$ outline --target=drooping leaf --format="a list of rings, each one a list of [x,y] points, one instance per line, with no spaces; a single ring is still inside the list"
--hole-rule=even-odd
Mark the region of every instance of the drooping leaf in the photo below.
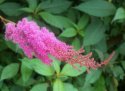
[[[15,76],[17,73],[19,69],[19,64],[15,63],[14,63],[7,65],[2,71],[1,76],[1,80],[8,79],[9,79]]]
[[[113,4],[103,0],[91,0],[87,1],[81,4],[76,7],[75,8],[81,11],[94,16],[103,17],[107,16],[112,15],[115,13],[115,6]]]
[[[80,75],[86,71],[86,67],[79,67],[79,65],[74,65],[78,67],[78,69],[74,69],[70,64],[66,64],[63,68],[61,72],[62,75],[68,76],[75,77],[79,75]]]

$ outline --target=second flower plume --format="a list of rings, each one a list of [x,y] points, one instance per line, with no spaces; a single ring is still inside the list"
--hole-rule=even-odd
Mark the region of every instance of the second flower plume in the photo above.
[[[83,52],[84,54],[84,50],[82,49],[81,49],[77,51],[74,48],[73,50],[73,46],[68,45],[65,43],[57,39],[53,32],[49,32],[49,30],[45,27],[41,27],[37,25],[34,21],[29,21],[25,18],[22,19],[22,20],[17,23],[10,22],[6,24],[6,29],[5,36],[6,40],[9,40],[14,42],[14,43],[18,44],[20,48],[24,51],[25,55],[31,58],[34,56],[42,61],[47,64],[51,64],[52,61],[54,61],[49,58],[49,55],[51,55],[60,60],[70,64],[74,67],[75,67],[75,64],[79,64],[80,66],[84,66],[88,69],[93,68],[91,69],[95,69],[102,66],[103,65],[105,65],[110,61],[114,54],[114,51],[107,59],[100,63],[98,63],[93,59],[95,58],[91,58],[92,54],[93,53],[90,53],[86,55],[82,55]]]

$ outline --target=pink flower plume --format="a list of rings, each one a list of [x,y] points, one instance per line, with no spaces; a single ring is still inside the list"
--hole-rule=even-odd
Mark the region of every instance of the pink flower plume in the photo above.
[[[50,64],[52,61],[49,57],[48,55],[51,55],[55,57],[61,61],[67,62],[73,66],[75,65],[73,64],[79,64],[81,66],[86,66],[88,69],[91,68],[95,69],[103,65],[105,65],[110,61],[114,54],[114,53],[111,54],[108,59],[102,62],[103,63],[98,63],[93,59],[95,58],[91,58],[92,54],[93,53],[90,53],[86,55],[82,55],[83,52],[84,54],[84,50],[83,49],[77,50],[79,51],[74,50],[72,46],[70,46],[63,42],[57,39],[53,32],[49,32],[49,30],[45,27],[41,27],[37,25],[34,21],[29,21],[25,18],[22,19],[22,20],[16,23],[12,23],[12,22],[6,24],[6,29],[5,36],[6,40],[8,40],[12,41],[17,44],[18,44],[20,48],[24,51],[25,55],[29,57],[29,58],[33,58],[34,55],[36,57],[45,63],[48,64]]]

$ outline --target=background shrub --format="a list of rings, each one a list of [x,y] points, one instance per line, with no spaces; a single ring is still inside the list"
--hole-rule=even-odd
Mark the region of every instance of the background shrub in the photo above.
[[[68,90],[75,91],[124,91],[125,89],[124,84],[125,86],[125,26],[125,0],[0,0],[0,15],[7,19],[15,22],[19,20],[24,17],[26,17],[30,20],[36,21],[40,26],[44,26],[48,27],[50,31],[53,31],[58,38],[63,41],[71,45],[73,45],[76,50],[82,47],[86,50],[86,54],[92,51],[94,55],[93,55],[96,60],[101,61],[108,57],[109,53],[115,50],[116,54],[115,55],[108,65],[97,70],[91,70],[91,73],[87,74],[84,67],[82,68],[82,72],[73,69],[67,64],[57,62],[59,61],[54,61],[52,66],[48,66],[38,62],[41,62],[37,59],[33,59],[31,62],[28,58],[27,59],[21,49],[19,49],[17,45],[14,44],[9,41],[5,41],[4,35],[5,27],[2,21],[0,21],[0,87],[1,91],[70,91]],[[60,73],[65,73],[65,76],[57,75]]]

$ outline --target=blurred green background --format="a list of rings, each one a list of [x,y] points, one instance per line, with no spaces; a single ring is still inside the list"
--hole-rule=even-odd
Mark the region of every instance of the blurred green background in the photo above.
[[[63,81],[60,77],[61,80],[55,79],[55,75],[47,76],[51,74],[46,73],[47,71],[43,66],[38,69],[42,70],[46,70],[45,71],[45,75],[43,71],[40,75],[38,70],[33,71],[26,67],[22,61],[23,60],[29,60],[24,58],[25,57],[21,49],[18,48],[18,46],[8,41],[5,41],[4,35],[5,27],[2,21],[0,21],[0,80],[0,91],[70,91],[68,90],[75,91],[125,91],[125,0],[0,0],[0,16],[12,21],[16,22],[26,16],[30,20],[34,20],[41,26],[46,26],[50,31],[54,32],[57,37],[68,44],[73,45],[76,50],[80,49],[82,46],[86,51],[86,53],[93,52],[93,57],[99,62],[105,60],[112,51],[116,51],[115,55],[108,65],[97,70],[92,70],[90,74],[85,72],[80,74],[76,76],[71,76],[67,75],[67,77],[63,77]],[[63,62],[59,69],[63,69],[64,63]],[[70,72],[71,69],[66,69]],[[65,88],[65,90],[62,89]]]

